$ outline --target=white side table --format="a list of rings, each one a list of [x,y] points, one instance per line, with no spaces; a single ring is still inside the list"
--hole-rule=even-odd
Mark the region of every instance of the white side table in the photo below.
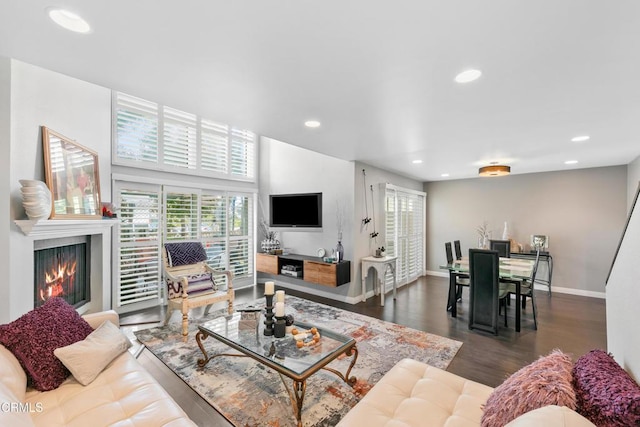
[[[390,269],[393,276],[393,299],[396,300],[396,290],[397,286],[396,281],[396,256],[391,256],[379,257],[369,256],[361,259],[362,277],[362,301],[366,301],[366,280],[370,268],[374,268],[377,274],[377,284],[374,282],[373,286],[374,294],[378,294],[377,290],[379,284],[381,297],[381,306],[384,306],[385,292],[384,280],[385,278],[387,269]]]

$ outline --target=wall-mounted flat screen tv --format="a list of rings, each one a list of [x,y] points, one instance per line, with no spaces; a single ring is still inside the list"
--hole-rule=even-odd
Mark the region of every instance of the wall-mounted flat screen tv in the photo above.
[[[288,194],[270,195],[270,227],[312,227],[317,228],[322,227],[322,193],[306,193],[304,194]]]

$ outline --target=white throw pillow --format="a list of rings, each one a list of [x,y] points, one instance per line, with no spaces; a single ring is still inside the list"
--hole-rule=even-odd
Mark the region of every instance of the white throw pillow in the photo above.
[[[504,427],[537,427],[541,426],[550,427],[596,427],[593,423],[576,412],[566,407],[562,407],[554,405],[549,405],[526,413],[520,416],[509,423]]]
[[[105,321],[85,339],[70,345],[54,350],[54,354],[65,366],[72,374],[78,382],[85,386],[92,382],[105,367],[114,359],[132,346],[130,341],[119,329],[119,328],[109,321]]]

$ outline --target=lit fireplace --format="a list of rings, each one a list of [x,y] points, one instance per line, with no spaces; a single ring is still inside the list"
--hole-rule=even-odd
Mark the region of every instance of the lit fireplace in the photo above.
[[[34,279],[35,283],[34,302],[34,307],[38,307],[50,298],[60,296],[72,305],[76,307],[87,303],[90,299],[88,252],[90,246],[88,236],[77,237],[42,241],[38,243],[34,253]]]

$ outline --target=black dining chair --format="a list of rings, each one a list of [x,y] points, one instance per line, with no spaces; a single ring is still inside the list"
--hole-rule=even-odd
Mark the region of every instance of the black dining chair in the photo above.
[[[499,257],[510,257],[511,250],[510,245],[510,240],[490,240],[490,250],[498,251],[499,255]]]
[[[497,251],[478,249],[469,249],[469,256],[470,289],[469,312],[469,329],[476,329],[498,335],[498,320],[501,301],[504,301],[508,295],[508,291],[500,289],[499,270],[499,255]],[[506,319],[506,308],[505,310],[505,321]]]
[[[529,279],[526,279],[521,282],[521,303],[522,309],[526,309],[526,297],[530,298],[532,307],[534,324],[534,329],[537,330],[537,310],[535,298],[535,292],[534,288],[540,255],[540,251],[538,247],[532,271]],[[514,283],[504,282],[506,283],[501,282],[500,285],[501,292],[506,292],[509,294],[515,294],[516,292]],[[505,317],[506,315],[506,305],[505,307]]]
[[[454,243],[455,256],[457,260],[461,260],[462,259],[462,255],[461,248],[460,240],[455,240]]]
[[[456,301],[462,301],[462,286],[469,286],[469,276],[462,274],[457,274],[456,281]],[[451,244],[451,242],[445,242],[445,249],[447,261],[448,264],[452,264],[454,261]],[[456,257],[457,260],[461,259],[461,257]]]

